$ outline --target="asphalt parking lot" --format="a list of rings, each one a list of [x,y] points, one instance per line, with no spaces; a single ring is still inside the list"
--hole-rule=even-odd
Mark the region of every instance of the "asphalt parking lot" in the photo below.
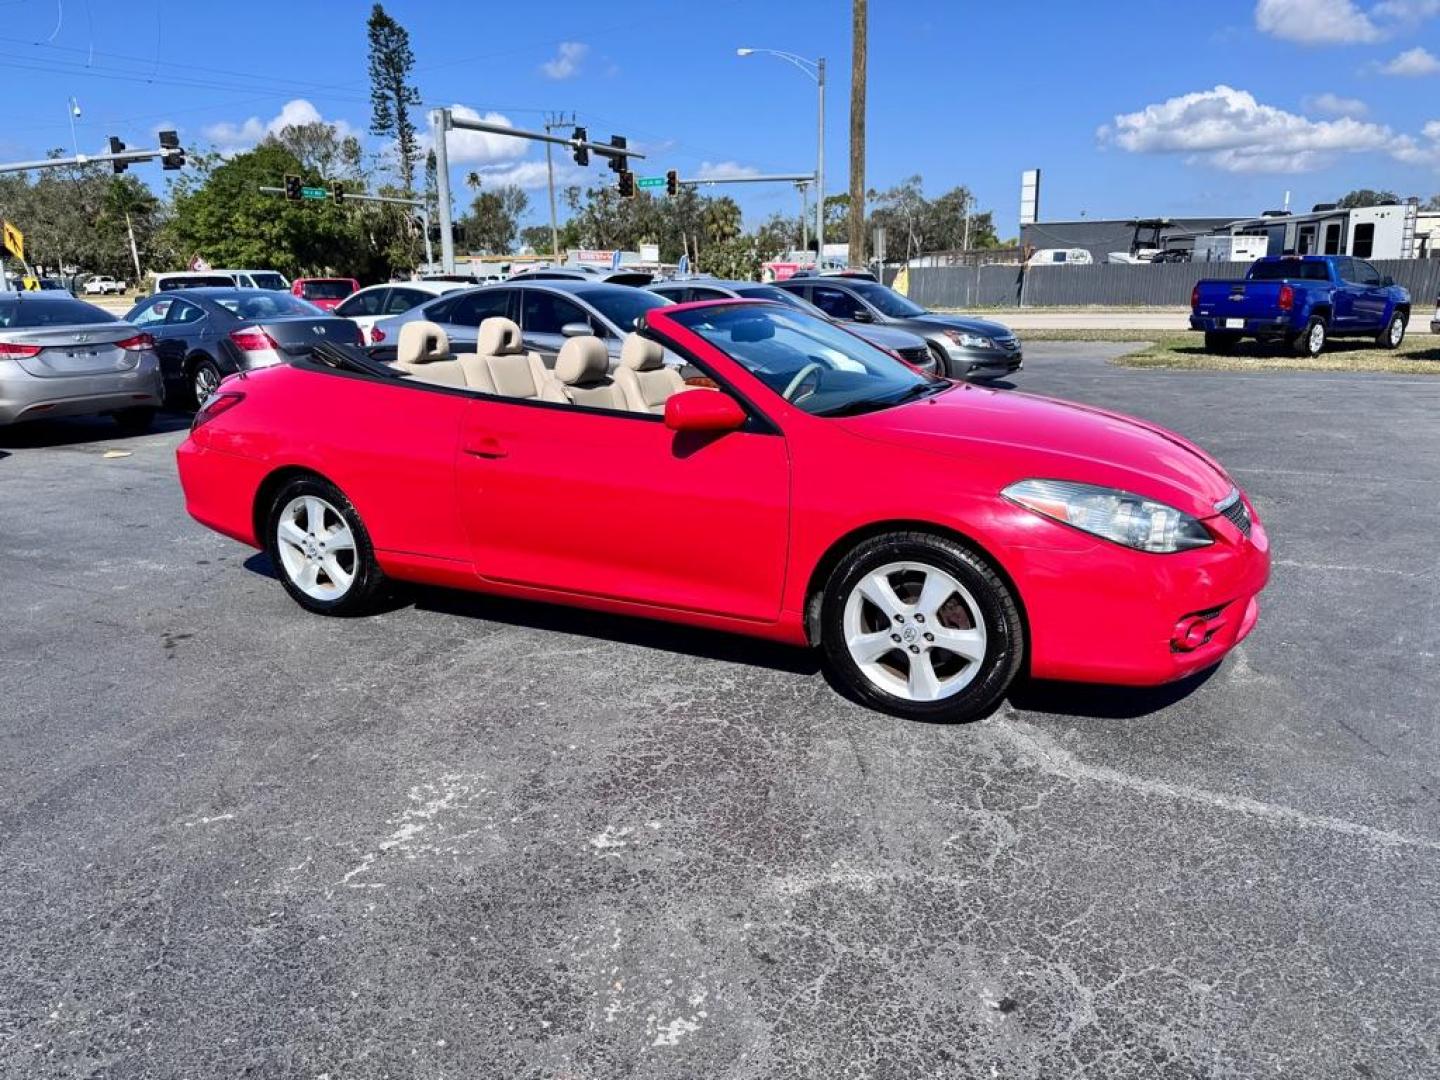
[[[1235,472],[1268,522],[1277,561],[1257,632],[1208,678],[1157,694],[1065,686],[1026,687],[992,719],[961,727],[915,725],[865,711],[834,693],[807,654],[686,630],[439,592],[364,621],[327,621],[301,612],[270,577],[264,560],[185,517],[171,456],[184,428],[123,440],[102,420],[0,433],[0,1077],[391,1077],[678,1078],[1403,1077],[1440,1074],[1440,421],[1440,378],[1135,371],[1103,363],[1120,346],[1035,343],[1017,385],[1145,415],[1202,442]]]

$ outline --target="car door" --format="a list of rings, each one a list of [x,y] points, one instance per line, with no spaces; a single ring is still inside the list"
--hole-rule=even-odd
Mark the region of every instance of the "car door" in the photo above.
[[[520,323],[524,343],[526,348],[539,354],[547,367],[553,367],[557,356],[566,339],[562,332],[564,326],[575,323],[583,323],[596,329],[594,322],[578,304],[562,294],[541,288],[519,289],[521,314]]]
[[[765,622],[778,618],[787,555],[790,469],[785,438],[767,424],[704,438],[672,432],[660,416],[484,397],[470,401],[462,426],[457,472],[461,513],[480,577],[506,584]]]
[[[453,352],[473,351],[477,343],[479,325],[487,319],[495,317],[514,319],[514,290],[486,287],[464,292],[441,304],[431,306],[432,319],[444,328]]]
[[[166,324],[167,318],[176,301],[172,295],[159,294],[144,301],[133,311],[128,321],[138,329],[150,334],[155,341],[155,349],[168,396],[180,388],[184,380],[183,365],[186,354],[183,337],[171,331]]]
[[[1388,300],[1387,290],[1383,283],[1383,277],[1373,265],[1361,259],[1352,259],[1358,292],[1356,298],[1356,331],[1378,331],[1383,329],[1385,313]]]
[[[335,314],[355,322],[360,329],[363,342],[369,344],[371,328],[381,316],[381,311],[391,289],[387,287],[378,287],[370,289],[362,290],[343,301],[336,309]]]

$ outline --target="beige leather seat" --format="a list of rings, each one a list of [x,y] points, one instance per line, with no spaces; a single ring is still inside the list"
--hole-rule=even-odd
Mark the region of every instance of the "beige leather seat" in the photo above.
[[[476,354],[461,355],[458,362],[463,371],[466,384],[472,389],[512,398],[533,399],[563,403],[568,400],[560,383],[544,366],[537,353],[525,353],[519,328],[512,320],[497,317],[484,320],[478,329]]]
[[[393,366],[415,380],[462,388],[467,386],[466,376],[460,364],[450,355],[448,338],[440,326],[432,322],[420,320],[402,324],[397,344],[397,354]]]
[[[625,408],[633,412],[663,413],[666,400],[673,394],[685,389],[684,381],[678,370],[664,364],[664,350],[659,344],[632,332],[623,342],[620,365],[613,380],[623,396]]]
[[[579,406],[622,410],[626,408],[622,393],[609,376],[609,354],[604,342],[596,336],[582,336],[566,340],[558,355],[553,375],[561,384],[568,401]]]

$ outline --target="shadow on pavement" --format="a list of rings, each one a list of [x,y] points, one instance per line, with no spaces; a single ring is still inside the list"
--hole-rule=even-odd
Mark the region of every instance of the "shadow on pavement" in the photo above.
[[[158,414],[152,428],[143,435],[128,435],[122,432],[114,420],[106,416],[90,416],[30,421],[0,428],[0,448],[14,449],[34,449],[60,447],[92,443],[125,443],[137,438],[182,430],[190,425],[191,417],[187,414],[167,413]]]
[[[1090,718],[1133,719],[1159,711],[1186,698],[1211,678],[1221,665],[1216,665],[1179,681],[1155,687],[1131,687],[1025,679],[1016,682],[1008,696],[1012,707],[1023,711]]]

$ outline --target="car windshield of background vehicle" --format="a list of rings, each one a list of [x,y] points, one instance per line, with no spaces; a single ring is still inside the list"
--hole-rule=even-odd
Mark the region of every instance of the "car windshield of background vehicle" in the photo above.
[[[283,278],[278,273],[252,273],[250,276],[257,288],[267,290],[285,290],[287,286]]]
[[[675,321],[716,346],[779,395],[805,411],[822,416],[855,415],[904,403],[947,388],[948,382],[913,370],[887,353],[819,317],[775,307],[746,305],[702,308],[674,314]]]
[[[878,283],[851,282],[849,286],[852,290],[886,316],[900,318],[914,317],[927,314],[925,309],[915,304],[900,294]]]
[[[575,295],[599,311],[605,319],[625,333],[631,332],[635,327],[637,319],[645,313],[658,307],[670,306],[671,301],[659,295],[645,291],[617,287],[613,289],[588,289],[576,291]]]
[[[1256,262],[1250,274],[1251,280],[1261,281],[1278,280],[1314,280],[1325,281],[1330,278],[1325,264],[1318,262],[1306,262],[1298,260],[1281,260],[1274,262]]]
[[[110,313],[80,301],[47,300],[37,303],[27,303],[16,299],[0,300],[0,329],[14,329],[111,323],[120,321]]]
[[[304,282],[302,286],[304,299],[342,299],[350,295],[353,290],[350,282],[346,280]]]
[[[248,320],[292,316],[315,316],[323,313],[305,301],[286,293],[255,292],[246,290],[212,298],[217,304],[241,319]]]

